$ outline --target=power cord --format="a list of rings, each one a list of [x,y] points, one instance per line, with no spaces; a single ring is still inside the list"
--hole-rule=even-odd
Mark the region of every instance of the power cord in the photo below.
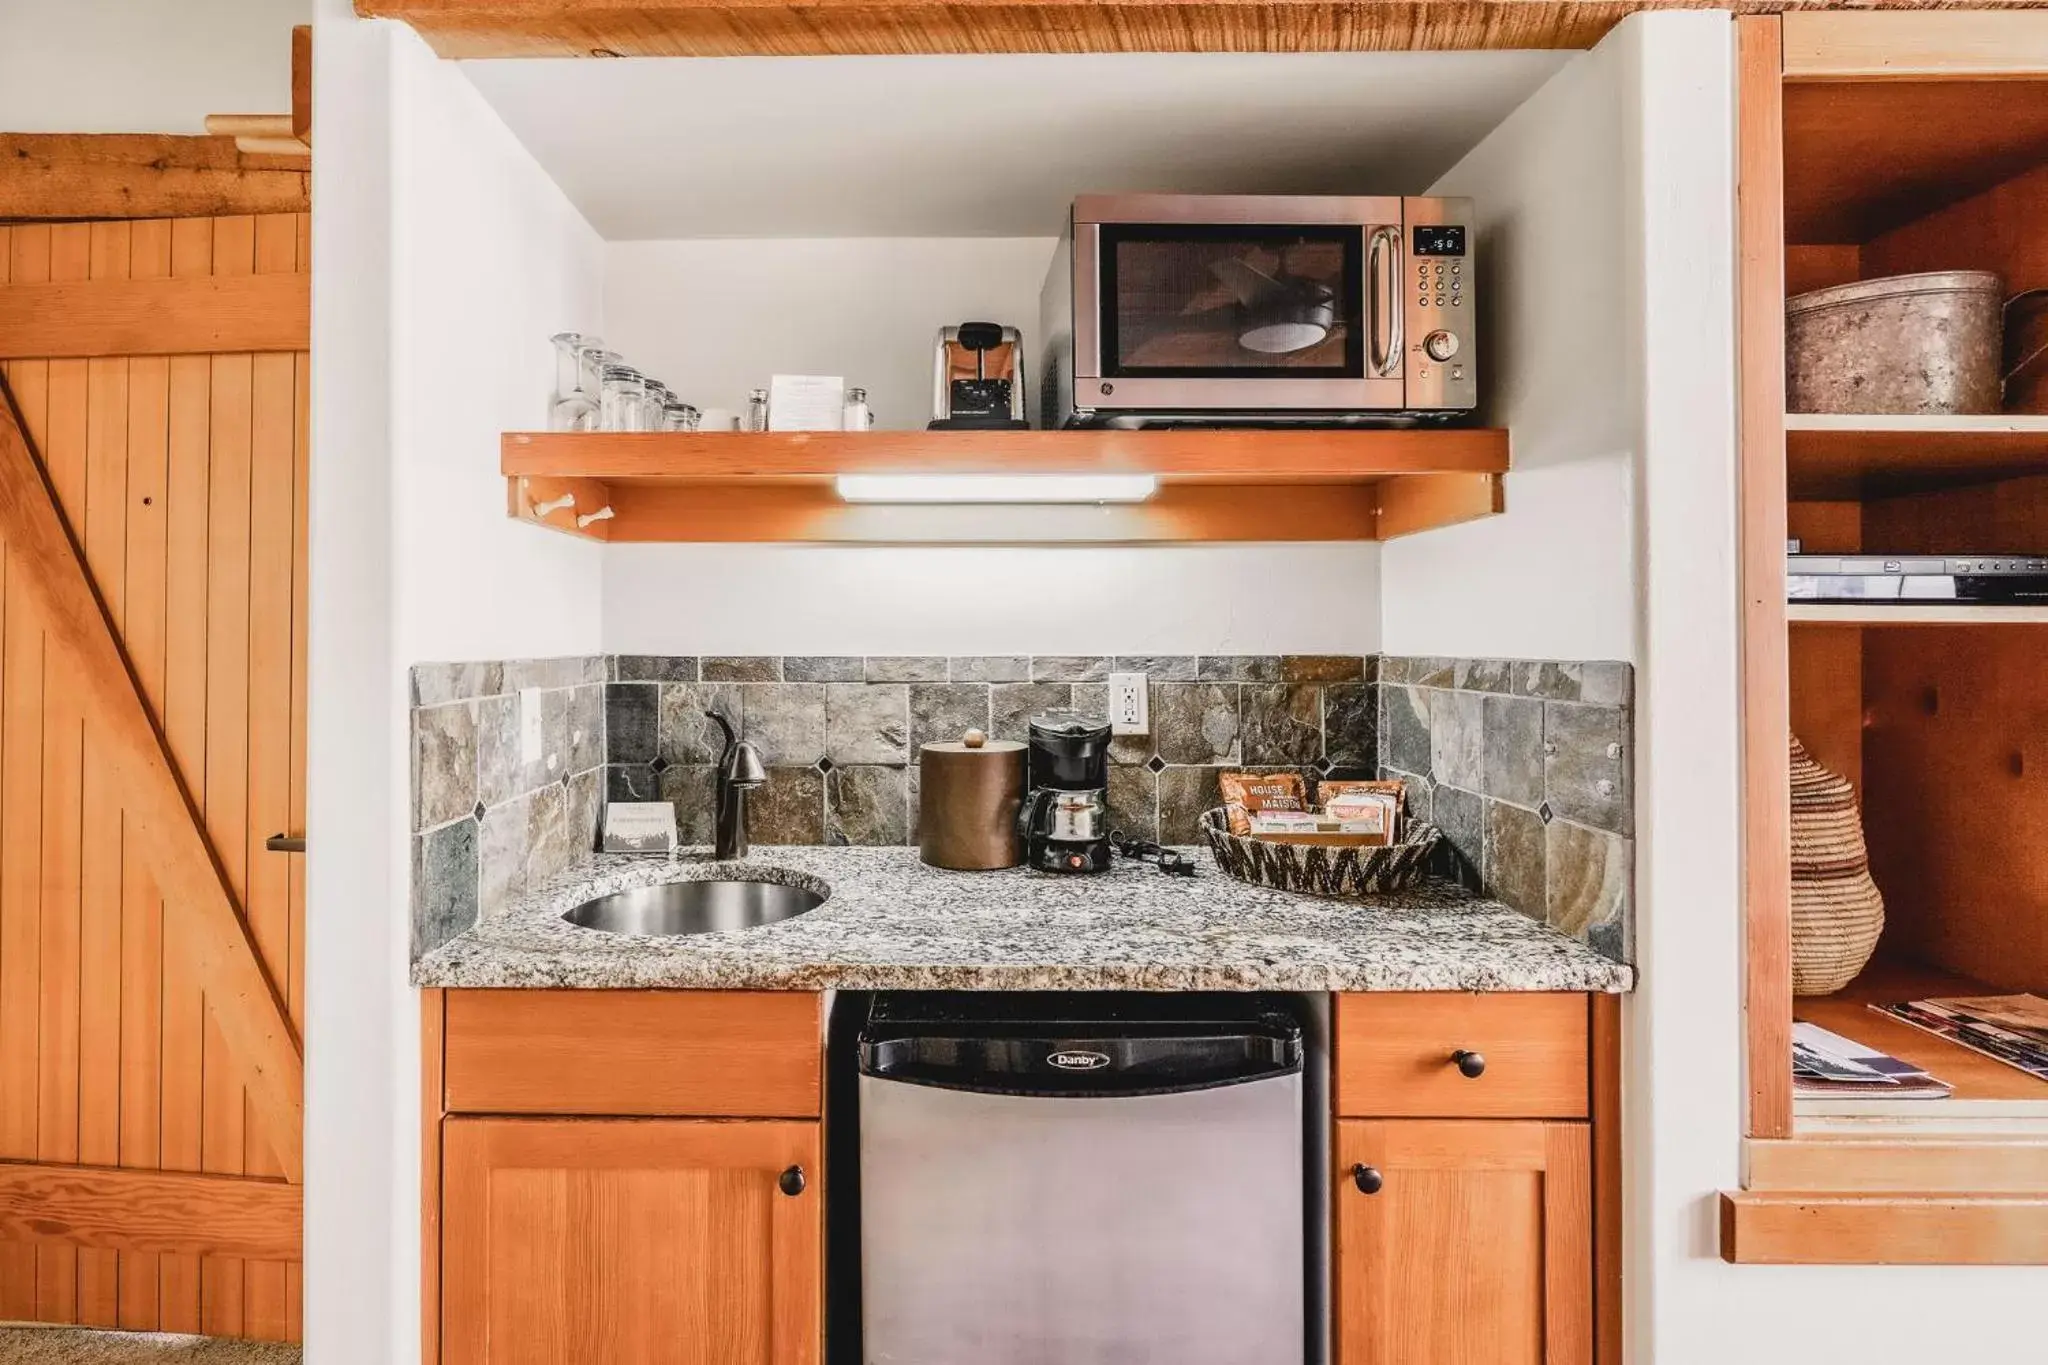
[[[1111,845],[1118,854],[1136,861],[1150,862],[1156,865],[1163,874],[1175,876],[1192,877],[1196,875],[1196,862],[1192,856],[1152,841],[1132,837],[1119,830],[1111,830],[1109,837]]]

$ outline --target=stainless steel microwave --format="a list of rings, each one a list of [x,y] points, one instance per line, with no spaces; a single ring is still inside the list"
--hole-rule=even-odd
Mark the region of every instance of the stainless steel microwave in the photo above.
[[[1208,196],[1138,194],[1078,197],[1041,294],[1044,370],[1040,394],[1045,426],[1266,422],[1323,424],[1450,418],[1476,406],[1474,231],[1470,199],[1428,197]]]

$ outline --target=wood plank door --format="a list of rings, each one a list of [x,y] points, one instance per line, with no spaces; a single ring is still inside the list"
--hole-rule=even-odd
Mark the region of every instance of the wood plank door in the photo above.
[[[296,1040],[303,1007],[303,859],[264,848],[268,835],[304,833],[307,362],[303,299],[310,258],[307,214],[0,226],[0,370],[192,807]],[[295,1340],[299,1332],[298,1223],[296,1120],[272,1122],[247,1088],[187,945],[191,908],[162,898],[125,783],[72,656],[46,639],[39,595],[20,551],[0,559],[0,1317]]]
[[[1341,1365],[1588,1365],[1592,1358],[1592,1228],[1590,1128],[1583,1122],[1394,1120],[1339,1122],[1335,1180],[1337,1357]]]
[[[442,1361],[447,1365],[576,1365],[596,1361],[661,1361],[671,1365],[817,1365],[822,1347],[822,1237],[819,1125],[813,1121],[656,1120],[452,1118],[444,1121],[442,1169]]]

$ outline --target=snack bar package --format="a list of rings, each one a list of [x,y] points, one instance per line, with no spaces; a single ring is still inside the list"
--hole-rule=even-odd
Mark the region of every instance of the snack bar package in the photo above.
[[[1252,815],[1262,811],[1284,811],[1305,812],[1308,808],[1305,782],[1299,773],[1258,773],[1227,771],[1219,774],[1219,785],[1226,810],[1229,830],[1234,834],[1245,835],[1250,833]]]

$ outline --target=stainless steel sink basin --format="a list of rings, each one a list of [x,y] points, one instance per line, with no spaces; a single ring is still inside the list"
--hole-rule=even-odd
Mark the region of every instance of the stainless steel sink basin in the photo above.
[[[606,932],[658,936],[673,936],[746,929],[788,919],[815,909],[827,896],[810,888],[756,880],[725,879],[680,881],[611,894],[583,903],[562,916],[569,923]]]

